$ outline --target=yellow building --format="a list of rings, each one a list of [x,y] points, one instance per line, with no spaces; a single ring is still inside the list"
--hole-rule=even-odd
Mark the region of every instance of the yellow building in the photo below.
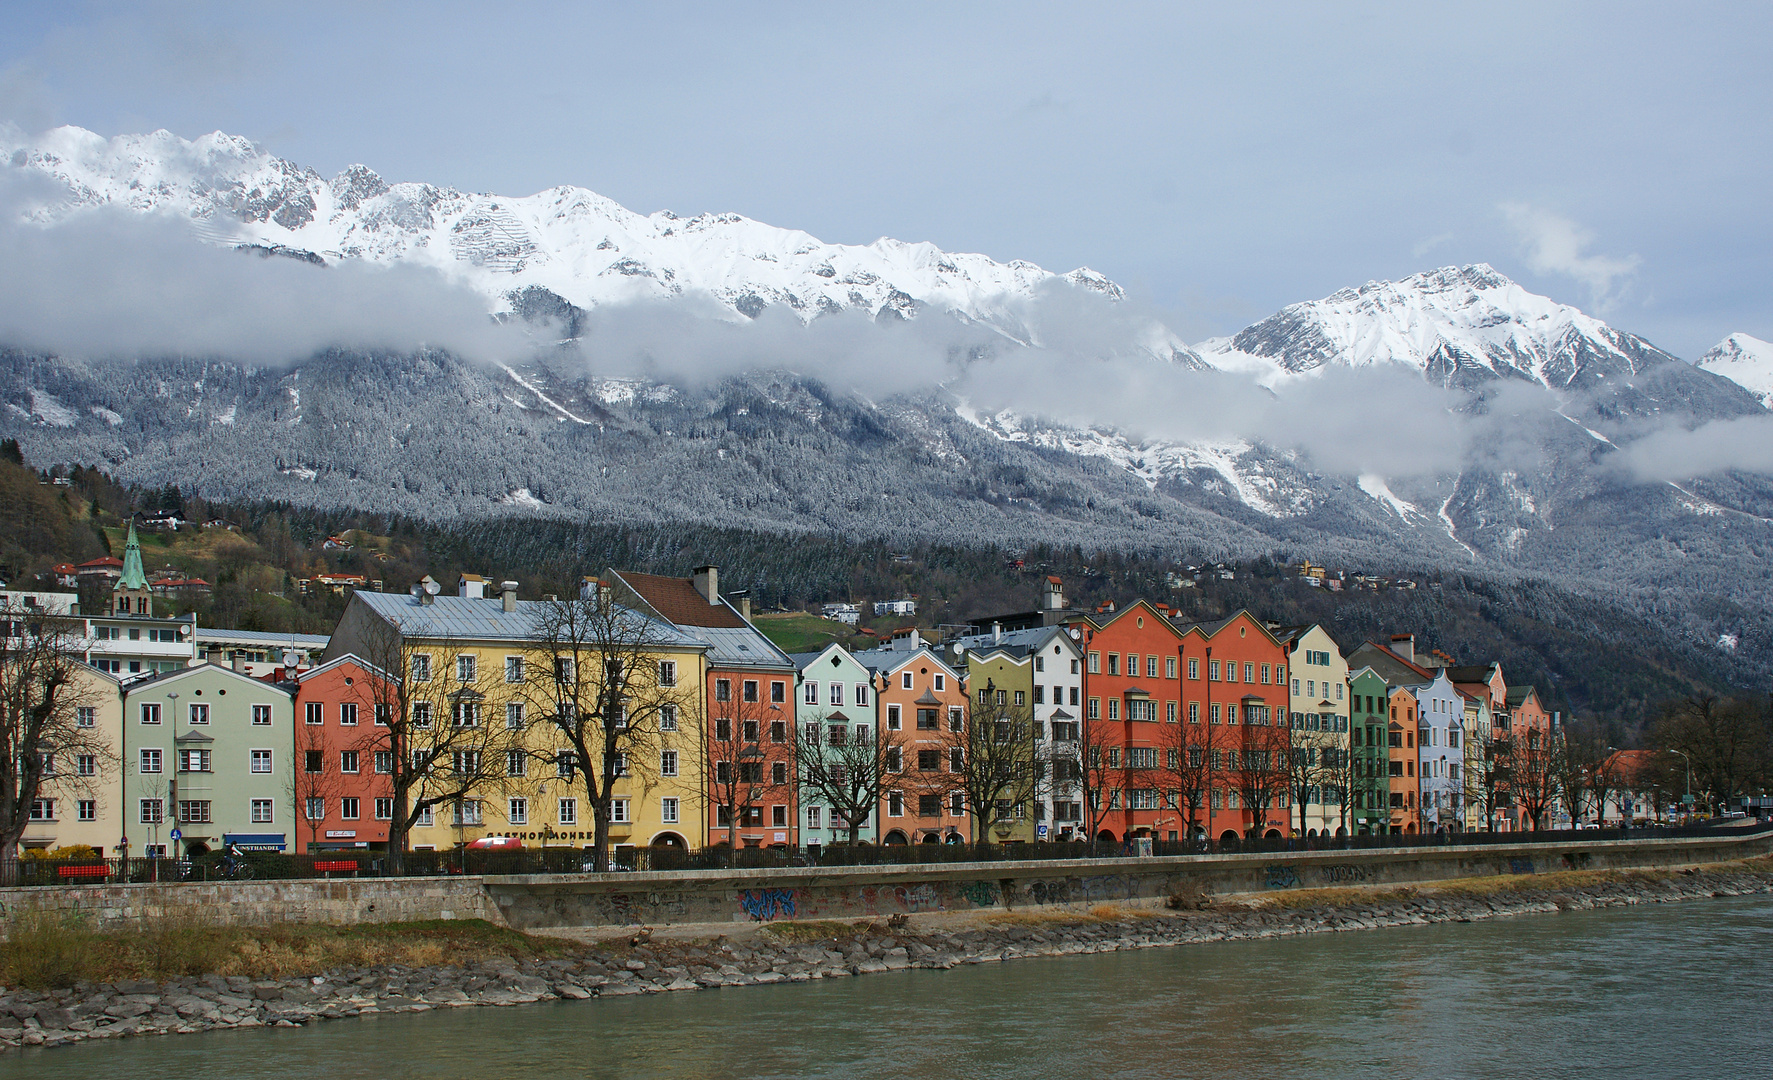
[[[45,851],[76,845],[88,845],[104,856],[124,854],[114,849],[127,831],[123,812],[122,759],[123,700],[118,679],[84,663],[73,664],[74,678],[72,700],[76,730],[69,751],[56,755],[53,777],[45,777],[33,806],[20,846]]]
[[[555,711],[556,654],[567,651],[544,630],[554,602],[517,600],[515,582],[487,598],[465,574],[460,596],[439,596],[429,579],[411,595],[355,592],[330,641],[326,659],[352,653],[382,668],[405,671],[407,709],[430,714],[439,747],[449,747],[431,766],[437,775],[424,781],[431,793],[466,789],[419,818],[407,837],[409,850],[449,850],[487,836],[516,837],[527,848],[592,848],[596,820],[567,736],[547,718]],[[631,662],[645,664],[644,678],[637,681],[632,725],[623,736],[621,777],[613,787],[610,836],[616,865],[629,865],[624,849],[653,845],[691,849],[704,846],[701,729],[707,646],[670,626],[627,609],[614,609],[639,634],[629,638]],[[597,644],[582,641],[579,664],[597,663]],[[426,727],[416,714],[411,723],[415,744]],[[580,681],[596,685],[599,673],[586,669]],[[394,641],[400,655],[387,656]]]
[[[1348,756],[1350,752],[1350,705],[1347,695],[1349,666],[1338,644],[1320,625],[1269,626],[1288,651],[1289,721],[1293,730],[1292,747],[1308,756],[1297,778],[1310,781],[1302,801],[1296,792],[1291,817],[1291,827],[1307,836],[1342,836],[1351,833],[1353,803],[1343,788],[1349,787]],[[1300,804],[1306,808],[1301,825]]]
[[[1032,729],[1033,657],[1029,646],[981,643],[965,649],[964,662],[971,707],[978,714],[1015,720],[1028,735],[1028,766],[1049,764],[1037,761],[1038,751]],[[1036,816],[1034,808],[1038,785],[1027,784],[1026,798],[1014,800],[1007,806],[1000,805],[989,837],[974,837],[996,843],[1030,842],[1036,839]],[[962,639],[971,643],[980,639]]]

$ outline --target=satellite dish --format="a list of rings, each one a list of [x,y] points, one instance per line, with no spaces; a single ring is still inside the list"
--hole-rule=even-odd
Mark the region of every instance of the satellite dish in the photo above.
[[[428,577],[423,580],[423,587],[425,592],[433,596],[439,595],[442,584]]]

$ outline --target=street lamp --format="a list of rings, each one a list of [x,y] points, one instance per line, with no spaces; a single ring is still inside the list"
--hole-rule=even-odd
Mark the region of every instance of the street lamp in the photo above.
[[[182,837],[182,831],[178,827],[178,778],[180,765],[177,738],[177,701],[179,694],[175,692],[170,692],[165,695],[171,702],[170,709],[171,713],[170,728],[172,735],[171,746],[170,779],[168,787],[169,795],[167,812],[171,815],[172,831],[181,833],[181,837],[173,838],[174,847],[173,856],[178,857],[177,847]]]
[[[1689,755],[1685,752],[1672,748],[1667,748],[1669,752],[1682,756],[1686,764],[1686,795],[1685,802],[1686,812],[1690,820],[1692,812],[1693,800],[1691,785],[1691,764]]]

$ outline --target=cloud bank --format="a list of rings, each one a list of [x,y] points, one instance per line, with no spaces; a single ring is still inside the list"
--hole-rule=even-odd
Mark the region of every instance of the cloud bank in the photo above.
[[[1585,253],[1594,241],[1593,235],[1573,221],[1544,209],[1521,203],[1504,203],[1499,208],[1520,242],[1529,267],[1536,273],[1568,276],[1586,288],[1598,311],[1604,314],[1618,298],[1622,283],[1634,273],[1643,261],[1636,255],[1617,257]]]

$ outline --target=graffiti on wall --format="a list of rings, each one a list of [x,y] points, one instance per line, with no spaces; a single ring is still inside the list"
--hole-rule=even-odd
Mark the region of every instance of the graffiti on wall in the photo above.
[[[1298,887],[1300,883],[1296,868],[1289,864],[1266,866],[1266,888],[1273,889],[1285,889]]]
[[[739,895],[739,903],[742,910],[753,921],[768,922],[780,917],[794,918],[796,914],[796,891],[792,889],[742,890]]]
[[[1333,884],[1369,881],[1374,875],[1374,869],[1368,864],[1332,864],[1319,867],[1318,872],[1326,883]]]
[[[1513,874],[1532,874],[1536,873],[1534,862],[1529,858],[1509,858],[1509,872]]]

